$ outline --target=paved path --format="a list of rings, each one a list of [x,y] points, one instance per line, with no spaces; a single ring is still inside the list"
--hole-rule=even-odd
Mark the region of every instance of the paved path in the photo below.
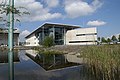
[[[80,80],[80,75],[81,77],[80,73],[81,69],[80,71],[80,67],[77,67],[65,69],[60,70],[46,71],[41,67],[25,55],[25,51],[21,51],[20,50],[19,55],[20,62],[15,63],[14,66],[15,76],[15,80]],[[0,64],[0,80],[8,80],[8,64]]]

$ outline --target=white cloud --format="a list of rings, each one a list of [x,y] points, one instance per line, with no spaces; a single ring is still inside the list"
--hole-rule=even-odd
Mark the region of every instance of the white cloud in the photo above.
[[[18,17],[18,19],[20,19],[22,21],[38,21],[48,20],[56,18],[59,18],[63,15],[60,13],[56,13],[58,12],[52,13],[50,13],[50,9],[48,8],[43,7],[43,3],[42,5],[41,3],[34,0],[15,0],[15,6],[21,6],[27,8],[30,13],[30,15],[26,16],[27,15],[22,16],[22,20],[21,19],[21,17]],[[54,5],[55,7],[55,4]]]
[[[74,18],[82,16],[85,16],[93,13],[99,8],[103,5],[102,4],[99,0],[95,0],[90,4],[88,4],[88,3],[81,0],[65,0],[65,11],[69,17]]]
[[[94,0],[93,2],[89,3],[88,3],[83,0],[63,0],[60,2],[60,0],[43,0],[39,1],[35,0],[15,0],[15,5],[16,7],[21,6],[27,8],[30,13],[30,15],[24,15],[20,17],[16,16],[16,17],[22,21],[31,21],[29,22],[36,21],[42,21],[49,20],[57,18],[62,18],[66,16],[70,17],[71,18],[77,18],[77,17],[89,15],[93,13],[99,8],[102,6],[102,2],[101,4],[100,0]],[[56,11],[52,9],[55,9],[52,7],[54,7],[58,8],[58,4],[59,6],[61,2],[62,3],[64,3],[65,14],[66,13],[65,15],[63,11],[64,16],[63,17],[62,13],[56,12],[55,12]],[[63,5],[60,6],[62,7],[63,7]],[[54,12],[52,12],[50,11],[54,11]]]
[[[55,7],[59,5],[59,0],[44,0],[48,7]]]
[[[101,26],[106,24],[106,22],[97,20],[93,21],[88,21],[87,25],[90,26]]]
[[[25,41],[25,37],[29,34],[31,33],[27,30],[25,30],[21,32],[19,38],[20,36],[20,41]]]

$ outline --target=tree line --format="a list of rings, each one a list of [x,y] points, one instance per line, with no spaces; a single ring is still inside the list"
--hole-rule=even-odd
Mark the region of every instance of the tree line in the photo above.
[[[99,37],[98,38],[98,44],[118,44],[116,43],[120,42],[120,36],[119,34],[118,39],[114,34],[111,38]]]

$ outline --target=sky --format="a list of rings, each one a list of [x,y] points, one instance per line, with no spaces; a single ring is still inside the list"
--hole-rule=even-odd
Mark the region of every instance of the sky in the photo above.
[[[30,13],[30,15],[24,15],[20,17],[18,16],[14,16],[17,18],[21,20],[21,22],[16,22],[15,24],[15,28],[19,29],[20,33],[20,39],[23,40],[24,40],[24,37],[29,34],[34,30],[36,29],[46,22],[58,23],[75,25],[79,25],[79,26],[84,28],[89,27],[97,27],[98,36],[103,37],[109,37],[113,35],[116,35],[120,33],[120,0],[15,0],[15,6],[17,7],[21,6],[26,8]]]

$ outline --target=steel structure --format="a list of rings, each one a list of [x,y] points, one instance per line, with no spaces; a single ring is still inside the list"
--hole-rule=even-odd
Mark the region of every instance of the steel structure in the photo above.
[[[14,15],[13,11],[12,11],[10,11],[8,16],[9,20],[9,28],[8,41],[8,45],[9,51],[8,55],[9,69],[9,80],[14,80],[14,69],[13,56],[13,35],[14,21]],[[14,8],[14,0],[9,0],[9,8],[11,8],[11,10],[15,9]]]

